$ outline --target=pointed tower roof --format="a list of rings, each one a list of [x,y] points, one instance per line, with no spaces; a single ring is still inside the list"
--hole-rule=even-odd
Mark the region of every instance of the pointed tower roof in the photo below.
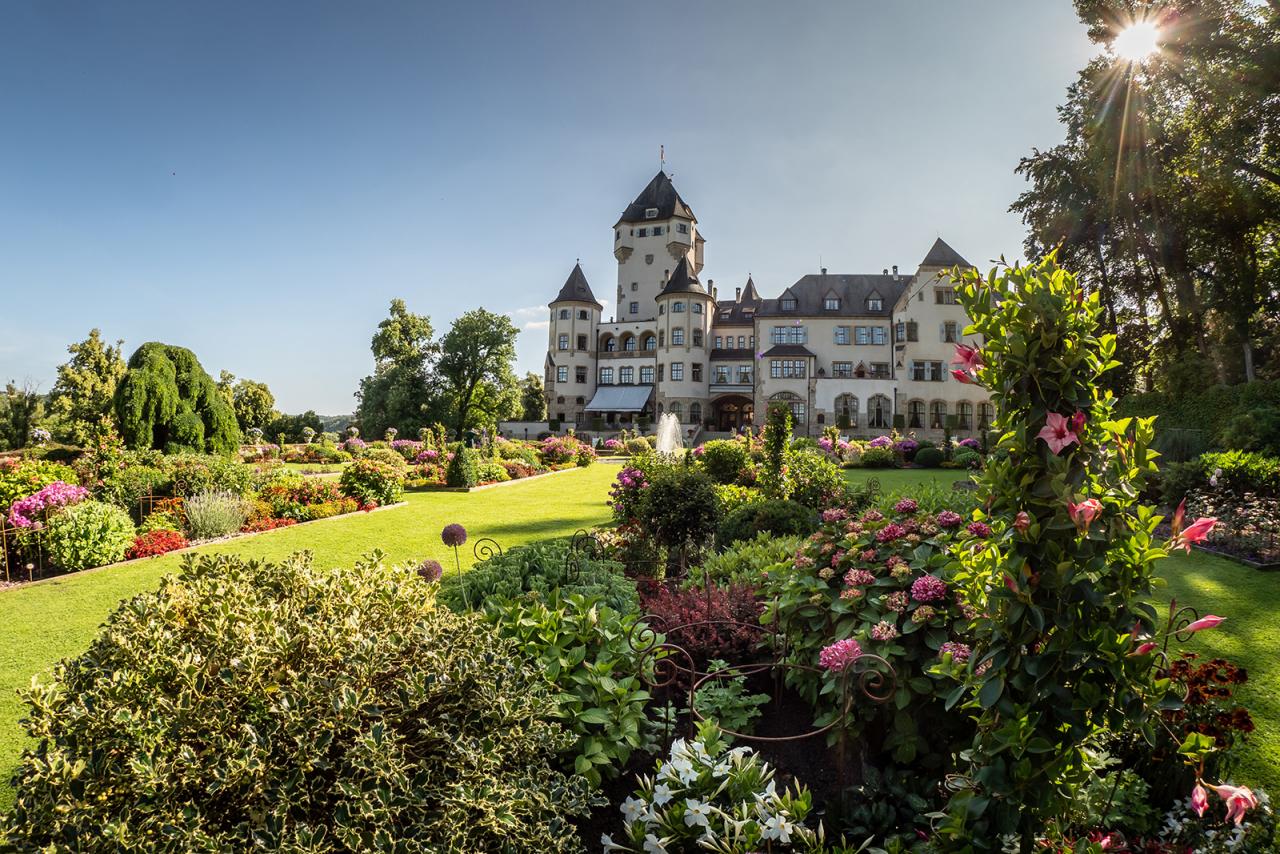
[[[682,256],[659,296],[682,293],[690,293],[706,295],[707,291],[700,283],[695,275],[689,269],[686,257]]]
[[[920,267],[945,267],[960,266],[969,267],[973,266],[949,245],[939,237],[935,242],[922,262]]]
[[[741,302],[759,302],[760,298],[753,281],[752,277],[749,275],[748,279],[743,291],[741,298]]]
[[[696,221],[693,212],[681,198],[664,170],[655,176],[621,215],[619,222],[640,223],[650,220],[664,220],[674,216],[685,217]],[[657,210],[656,216],[646,216],[646,211]]]
[[[551,304],[568,301],[585,302],[594,304],[599,308],[603,307],[594,296],[582,270],[577,262],[559,293]]]

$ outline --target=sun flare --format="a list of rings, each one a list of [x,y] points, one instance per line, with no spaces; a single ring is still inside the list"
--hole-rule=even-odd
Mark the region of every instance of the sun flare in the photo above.
[[[1118,33],[1111,46],[1113,51],[1119,58],[1131,62],[1140,62],[1157,51],[1160,32],[1154,21],[1136,21]]]

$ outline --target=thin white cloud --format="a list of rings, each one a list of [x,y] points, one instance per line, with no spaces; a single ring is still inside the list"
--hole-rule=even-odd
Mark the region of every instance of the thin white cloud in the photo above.
[[[550,320],[542,320],[540,321],[529,321],[523,324],[521,329],[526,330],[548,330],[550,325]]]
[[[523,320],[527,321],[536,318],[543,318],[547,317],[549,309],[547,305],[539,305],[522,307],[506,313],[513,319],[518,322]]]

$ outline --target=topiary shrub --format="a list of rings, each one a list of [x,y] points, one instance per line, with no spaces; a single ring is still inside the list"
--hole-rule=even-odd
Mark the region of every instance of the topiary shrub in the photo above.
[[[138,348],[128,362],[128,370],[115,389],[114,405],[123,439],[132,448],[204,452],[228,455],[238,451],[241,435],[233,408],[189,349],[150,341]]]
[[[868,447],[863,452],[859,461],[864,468],[890,468],[897,466],[897,459],[893,450],[888,447]]]
[[[953,462],[959,467],[969,469],[979,469],[982,465],[982,456],[978,451],[965,447],[960,447],[955,450],[953,457]]]
[[[344,569],[318,570],[301,554],[274,565],[221,555],[184,559],[181,574],[120,606],[86,654],[55,666],[52,681],[26,692],[29,732],[41,745],[26,752],[18,772],[15,808],[5,819],[4,836],[15,849],[105,847],[120,851],[375,850],[434,851],[571,851],[581,845],[568,818],[585,810],[585,781],[565,778],[552,764],[575,740],[550,719],[557,703],[538,668],[493,634],[481,618],[433,606],[433,585],[409,568],[387,568],[375,559]]]
[[[717,529],[715,539],[717,548],[723,549],[738,541],[753,539],[760,531],[777,535],[807,537],[817,529],[819,520],[818,512],[797,502],[786,500],[766,500],[743,506],[726,516]]]
[[[404,463],[397,456],[396,462],[371,458],[367,456],[354,460],[342,472],[339,482],[344,494],[356,499],[363,505],[374,504],[383,506],[394,503],[400,499],[403,493],[406,469]]]
[[[813,451],[791,451],[786,456],[787,479],[790,485],[790,500],[819,510],[840,499],[845,490],[846,483],[838,467],[824,453]]]
[[[712,479],[721,484],[736,484],[750,464],[750,455],[748,447],[744,442],[735,440],[714,440],[703,444],[700,460],[702,467]]]
[[[709,476],[696,468],[683,465],[656,466],[639,502],[637,517],[642,529],[659,544],[670,549],[698,548],[711,539],[721,518],[721,510],[714,483]]]
[[[475,451],[458,443],[453,450],[453,456],[446,468],[446,485],[451,487],[468,488],[478,485],[479,479]]]
[[[118,506],[96,501],[85,501],[55,513],[44,529],[43,546],[54,564],[63,569],[73,571],[110,564],[124,559],[126,552],[133,543],[135,528],[128,514]]]
[[[914,463],[920,467],[929,468],[936,468],[940,466],[945,457],[944,452],[937,448],[930,447],[919,449],[914,456]]]

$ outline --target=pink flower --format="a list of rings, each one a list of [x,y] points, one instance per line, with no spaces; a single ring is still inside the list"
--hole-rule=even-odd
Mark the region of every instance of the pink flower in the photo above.
[[[1191,797],[1191,806],[1198,816],[1202,818],[1208,807],[1208,801],[1207,792],[1202,784],[1198,783],[1193,790]]]
[[[1129,655],[1129,657],[1139,657],[1147,655],[1155,649],[1157,645],[1155,642],[1148,641],[1143,643],[1134,649]]]
[[[1175,512],[1171,525],[1172,531],[1170,542],[1170,548],[1182,547],[1189,554],[1192,545],[1206,539],[1218,521],[1216,517],[1201,517],[1184,530],[1182,526],[1185,513],[1185,497]]]
[[[1071,428],[1076,421],[1075,415],[1070,420],[1058,413],[1050,412],[1046,417],[1046,424],[1037,435],[1039,439],[1044,439],[1054,454],[1059,454],[1070,445],[1080,441],[1076,431]]]
[[[962,365],[966,371],[973,372],[981,368],[984,364],[980,349],[961,343],[957,343],[955,348],[956,354],[956,358],[952,363]]]
[[[914,500],[910,498],[903,498],[894,505],[895,512],[902,514],[910,514],[915,513],[918,509],[918,503]]]
[[[1071,519],[1081,531],[1087,532],[1094,519],[1101,513],[1102,505],[1097,499],[1090,498],[1078,503],[1068,502],[1068,512]]]
[[[1070,431],[1079,437],[1084,428],[1086,421],[1086,416],[1084,412],[1077,410],[1070,419],[1069,426]]]
[[[941,528],[954,528],[959,526],[963,520],[959,514],[949,510],[943,510],[936,515],[935,521]]]
[[[844,577],[846,584],[862,586],[873,584],[876,580],[876,576],[866,569],[853,569],[846,573]]]
[[[1225,618],[1210,614],[1195,621],[1189,624],[1183,631],[1187,633],[1194,633],[1203,630],[1216,628]]]
[[[834,643],[824,648],[819,655],[819,662],[821,666],[829,670],[839,672],[844,670],[848,667],[862,655],[862,650],[856,639],[848,638]]]
[[[906,532],[902,526],[895,523],[890,523],[876,533],[876,539],[882,543],[891,542],[904,536]]]
[[[1237,787],[1223,784],[1213,787],[1218,795],[1227,803],[1227,820],[1233,820],[1238,827],[1242,823],[1247,810],[1258,807],[1258,800],[1248,787]]]
[[[1014,528],[1020,533],[1024,533],[1029,529],[1031,522],[1029,514],[1025,511],[1019,511],[1014,520]]]
[[[974,384],[975,381],[969,373],[965,371],[957,369],[953,369],[951,372],[952,376],[958,381],[965,384]]]
[[[882,619],[870,632],[872,639],[883,642],[888,642],[894,640],[899,636],[899,632],[894,624]]]
[[[971,655],[971,648],[967,645],[963,643],[952,641],[947,641],[942,644],[938,652],[938,657],[943,658],[948,654],[950,654],[954,663],[961,664],[967,661]]]
[[[924,575],[914,581],[911,588],[911,597],[918,602],[934,602],[946,600],[947,592],[947,584],[941,579],[932,575]]]
[[[978,538],[986,538],[990,536],[991,532],[991,528],[983,522],[976,521],[969,524],[966,529],[970,534]]]

